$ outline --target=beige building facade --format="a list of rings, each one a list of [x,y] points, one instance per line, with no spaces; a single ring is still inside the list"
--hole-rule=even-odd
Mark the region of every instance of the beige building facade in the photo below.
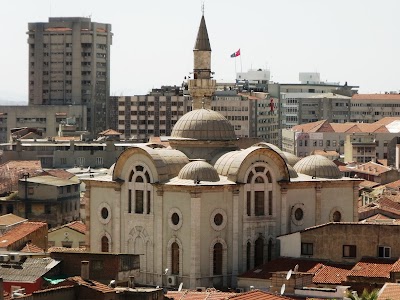
[[[85,179],[87,202],[86,208],[87,242],[91,252],[104,251],[140,254],[140,271],[136,279],[139,283],[176,287],[182,282],[185,288],[208,287],[236,287],[237,275],[277,256],[279,251],[276,239],[278,235],[296,231],[333,220],[334,216],[344,221],[357,221],[358,180],[343,178],[336,165],[324,157],[316,156],[300,160],[286,155],[276,146],[266,143],[258,143],[246,149],[235,147],[236,135],[232,125],[221,113],[205,108],[203,99],[194,99],[196,108],[179,119],[172,130],[168,148],[158,145],[140,145],[124,150],[107,176]],[[206,26],[203,15],[200,27]],[[203,48],[197,47],[196,56]],[[210,62],[205,67],[210,70]],[[208,46],[203,51],[210,51]]]

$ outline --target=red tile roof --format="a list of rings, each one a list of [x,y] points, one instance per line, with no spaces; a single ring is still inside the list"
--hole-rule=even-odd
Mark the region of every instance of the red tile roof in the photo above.
[[[396,214],[400,216],[400,203],[398,202],[393,201],[384,196],[382,196],[382,197],[372,203],[371,203],[359,208],[359,212],[364,212],[378,209],[382,212],[390,212],[394,214]]]
[[[23,249],[19,251],[22,251],[20,252],[35,253],[43,253],[45,252],[44,249],[41,248],[31,243],[27,243]]]
[[[360,188],[372,188],[380,185],[379,183],[372,181],[364,180],[359,183]]]
[[[377,300],[378,300],[399,299],[400,291],[400,284],[398,283],[388,283],[387,281],[381,289],[378,294]]]
[[[358,165],[356,167],[352,168],[347,167],[348,171],[351,171],[359,173],[368,174],[378,176],[384,173],[393,170],[389,167],[388,167],[378,164],[374,162],[371,161],[364,164]]]
[[[352,96],[352,100],[400,100],[400,94],[355,94]]]
[[[118,136],[122,134],[112,129],[108,129],[106,130],[105,130],[99,133],[98,135],[108,136],[109,135],[118,135]]]
[[[362,258],[350,271],[347,276],[356,277],[379,278],[390,278],[390,273],[392,266],[397,260],[384,259],[374,258]]]
[[[280,257],[276,259],[266,263],[263,265],[239,275],[239,277],[247,278],[270,279],[273,272],[286,271],[293,269],[297,265],[299,266],[298,269],[299,272],[306,272],[315,273],[322,265],[327,260],[313,260],[304,258],[298,258]]]
[[[0,165],[0,194],[5,192],[9,192],[17,189],[18,184],[18,180],[21,178],[23,173],[29,173],[31,177],[42,173],[42,169],[41,164],[39,160],[35,160],[31,161],[27,160],[25,161],[9,161],[6,163]]]
[[[168,298],[176,300],[218,300],[227,299],[231,296],[236,295],[236,293],[231,293],[218,291],[213,288],[209,288],[205,292],[201,292],[189,290],[175,291],[168,291],[166,295]]]
[[[75,176],[75,174],[69,172],[61,169],[49,169],[40,174],[41,176],[48,175],[59,178],[64,179],[69,179]]]
[[[72,282],[73,282],[81,286],[84,286],[102,293],[113,293],[115,292],[114,288],[112,288],[106,285],[96,281],[90,280],[87,281],[82,279],[82,277],[78,276],[73,276],[75,277],[70,277],[66,280]]]
[[[263,291],[257,290],[253,290],[251,291],[234,295],[227,298],[227,299],[244,300],[280,300],[295,299],[285,296],[283,296]]]
[[[0,248],[4,248],[7,247],[12,244],[37,230],[43,227],[47,227],[47,223],[39,222],[25,222],[11,229],[4,234],[5,235],[0,236]]]
[[[25,221],[27,221],[27,219],[25,219],[16,215],[9,213],[11,214],[8,214],[0,216],[0,225],[4,225],[6,226],[11,225]]]
[[[346,280],[347,275],[352,266],[348,265],[342,265],[341,267],[329,266],[324,265],[321,269],[317,271],[313,278],[313,283],[318,284],[332,284],[330,285],[340,284]]]
[[[396,180],[398,181],[394,181],[384,185],[386,187],[390,189],[396,190],[400,190],[400,180]]]
[[[63,225],[62,226],[50,229],[49,232],[52,232],[58,230],[62,228],[67,227],[80,233],[85,234],[86,230],[86,226],[83,222],[79,221],[74,221],[67,224]]]

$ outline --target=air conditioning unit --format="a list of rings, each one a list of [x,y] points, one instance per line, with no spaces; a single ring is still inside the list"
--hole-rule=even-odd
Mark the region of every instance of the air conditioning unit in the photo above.
[[[171,276],[167,276],[167,285],[170,286],[175,286],[176,284],[176,276],[175,276],[169,275]]]
[[[196,287],[196,291],[199,292],[205,292],[206,291],[206,287]]]
[[[10,259],[9,255],[0,255],[0,262],[8,262]]]
[[[19,253],[10,253],[9,255],[11,263],[12,262],[20,262],[21,258]]]

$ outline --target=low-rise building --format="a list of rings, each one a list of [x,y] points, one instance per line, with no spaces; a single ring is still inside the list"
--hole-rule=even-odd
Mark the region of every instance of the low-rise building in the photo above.
[[[347,222],[349,223],[334,222],[307,228],[298,232],[284,235],[278,237],[281,245],[280,250],[280,256],[297,257],[307,257],[317,259],[327,259],[335,262],[348,263],[359,261],[362,257],[391,258],[396,258],[400,257],[400,243],[396,237],[400,234],[400,224],[394,224],[364,223]]]
[[[47,236],[47,224],[42,222],[25,222],[17,226],[16,226],[0,236],[0,250],[5,251],[18,251],[22,249],[29,242],[31,242],[39,247],[43,249],[47,249],[47,243],[48,245]]]
[[[48,233],[48,239],[49,247],[55,247],[76,248],[83,247],[85,244],[85,235],[86,227],[84,223],[80,221],[75,221],[70,223],[69,223],[59,227],[50,229]]]

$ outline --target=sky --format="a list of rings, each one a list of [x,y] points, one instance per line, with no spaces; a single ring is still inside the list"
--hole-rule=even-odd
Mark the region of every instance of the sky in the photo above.
[[[400,0],[301,0],[205,0],[205,15],[212,51],[212,68],[215,80],[229,82],[234,80],[236,71],[261,68],[270,70],[273,82],[298,83],[298,72],[319,72],[323,81],[346,83],[360,86],[359,93],[380,93],[400,90]],[[91,17],[93,22],[110,23],[114,34],[111,49],[111,95],[128,95],[143,94],[162,85],[179,85],[193,68],[193,49],[201,17],[202,0],[116,0],[112,1],[100,0],[13,0],[0,3],[1,36],[0,59],[0,103],[16,100],[28,101],[28,47],[26,34],[29,22],[47,22],[49,17]],[[229,56],[240,48],[241,56],[235,59]]]

